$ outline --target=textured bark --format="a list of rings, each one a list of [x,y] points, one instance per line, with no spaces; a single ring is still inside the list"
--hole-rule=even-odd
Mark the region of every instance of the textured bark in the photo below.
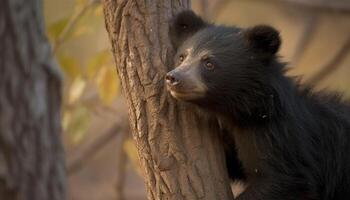
[[[170,97],[164,86],[164,75],[172,67],[173,50],[168,37],[168,21],[178,10],[189,7],[189,0],[103,0],[106,26],[112,46],[118,72],[128,106],[130,125],[138,150],[139,156],[144,173],[148,199],[172,199],[176,200],[189,199],[219,200],[233,199],[224,165],[224,156],[218,135],[218,125],[209,126],[209,122],[194,110],[193,106],[176,101]]]
[[[65,195],[64,185],[65,179],[63,150],[60,142],[60,129],[61,77],[56,64],[52,58],[50,47],[46,39],[41,10],[41,0],[0,0],[0,7],[0,134],[0,200],[63,200]]]

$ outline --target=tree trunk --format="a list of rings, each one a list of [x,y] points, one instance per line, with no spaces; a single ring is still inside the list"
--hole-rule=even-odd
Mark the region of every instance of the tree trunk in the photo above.
[[[189,199],[219,200],[233,199],[227,176],[223,151],[218,137],[219,129],[217,123],[211,126],[208,120],[197,112],[193,106],[172,99],[164,86],[164,74],[171,69],[173,57],[173,48],[170,44],[168,36],[168,21],[180,9],[188,8],[190,3],[186,0],[103,0],[105,21],[123,90],[127,100],[131,130],[138,149],[139,156],[144,173],[148,199],[172,199],[176,200]]]
[[[0,0],[0,7],[0,200],[63,200],[65,196],[64,184],[65,180],[64,157],[60,137],[61,76],[57,66],[52,57],[50,47],[46,39],[41,10],[41,2],[37,0]]]

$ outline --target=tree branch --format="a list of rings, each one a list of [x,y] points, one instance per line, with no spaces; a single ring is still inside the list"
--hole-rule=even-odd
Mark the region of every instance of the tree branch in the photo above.
[[[113,127],[109,129],[105,132],[101,134],[101,136],[88,145],[80,152],[71,159],[67,161],[67,174],[70,175],[82,168],[87,161],[94,155],[103,147],[117,136],[117,134],[121,132],[125,132],[125,128],[121,127],[121,123],[116,123]]]
[[[307,22],[306,23],[301,37],[295,49],[291,60],[292,62],[292,66],[296,66],[294,65],[299,61],[312,40],[313,37],[315,33],[315,31],[319,23],[319,19],[317,15],[316,17],[315,14],[311,14],[313,15],[309,17]]]
[[[346,56],[349,52],[350,48],[350,36],[345,42],[341,48],[340,48],[336,54],[325,66],[321,68],[322,70],[317,73],[312,77],[310,79],[307,83],[311,85],[316,85],[330,75],[335,71],[341,66],[340,63],[344,60]]]
[[[219,16],[218,15],[222,9],[226,7],[228,3],[232,2],[228,0],[214,0],[216,1],[212,1],[212,6],[211,4],[212,9],[210,11],[210,15],[211,15],[213,19],[215,19]]]
[[[204,19],[209,19],[210,15],[208,7],[209,7],[208,2],[208,0],[201,0],[200,3],[199,7],[200,11],[200,12],[202,15]]]
[[[126,154],[124,150],[123,145],[127,138],[129,132],[128,131],[124,131],[120,133],[120,136],[118,144],[117,157],[117,165],[118,163],[116,174],[117,179],[115,183],[116,200],[124,200],[125,198],[124,194],[125,172],[127,157],[126,159]]]
[[[329,10],[335,10],[338,12],[350,12],[350,5],[349,1],[345,1],[327,0],[329,1],[321,0],[277,0],[286,3],[302,6],[303,6],[320,9]]]

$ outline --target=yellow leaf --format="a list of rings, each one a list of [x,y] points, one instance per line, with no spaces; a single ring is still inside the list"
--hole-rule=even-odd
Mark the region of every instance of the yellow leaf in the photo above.
[[[83,93],[84,90],[86,85],[86,81],[81,78],[82,77],[78,77],[76,78],[75,78],[69,89],[68,104],[72,104],[73,103],[80,98]]]
[[[140,167],[138,156],[137,149],[132,139],[128,138],[129,139],[126,139],[123,145],[123,148],[132,164],[133,167],[138,173],[140,176],[142,173],[142,171]]]
[[[107,104],[111,104],[115,97],[116,97],[118,90],[119,87],[117,79],[116,72],[111,66],[104,66],[99,72],[96,79],[96,83],[98,90],[99,96],[103,103]]]
[[[81,26],[78,26],[74,29],[70,39],[73,38],[75,38],[81,36],[85,34],[92,33],[92,27],[80,25]]]
[[[111,55],[109,51],[108,50],[104,50],[97,53],[96,56],[93,57],[88,61],[87,66],[85,70],[85,73],[88,79],[91,79],[96,76],[97,73],[100,68],[104,65],[111,59]]]
[[[97,16],[102,16],[103,15],[103,11],[102,4],[98,4],[94,10],[94,14]]]
[[[80,142],[81,140],[85,135],[87,131],[88,125],[89,127],[90,118],[90,114],[88,109],[82,106],[79,106],[72,111],[72,114],[68,129],[68,131],[67,131],[70,137],[72,142],[76,144]]]
[[[71,118],[71,116],[72,116],[70,111],[66,110],[64,112],[63,110],[62,121],[62,125],[63,131],[66,131],[68,128]]]
[[[89,0],[75,0],[76,6],[82,6]]]
[[[70,78],[74,79],[75,78],[81,73],[80,70],[78,61],[72,57],[63,55],[59,55],[58,58],[58,60],[60,64],[61,69],[63,70],[64,74]]]

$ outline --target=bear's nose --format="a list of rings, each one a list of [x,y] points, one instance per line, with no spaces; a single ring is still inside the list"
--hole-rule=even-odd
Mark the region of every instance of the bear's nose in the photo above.
[[[167,73],[165,77],[167,84],[172,85],[170,86],[174,86],[178,84],[179,82],[179,80],[176,74],[172,72],[168,72],[170,73]]]

